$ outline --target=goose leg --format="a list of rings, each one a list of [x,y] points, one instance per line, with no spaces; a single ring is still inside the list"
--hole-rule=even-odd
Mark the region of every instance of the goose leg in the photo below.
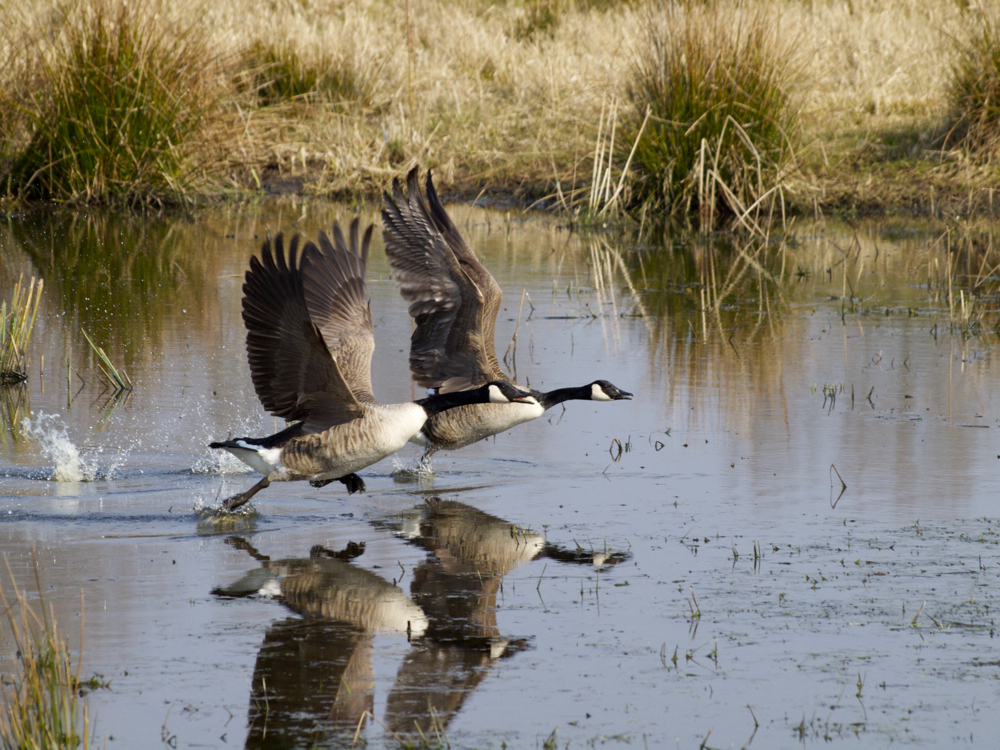
[[[418,470],[421,473],[433,474],[432,463],[432,457],[437,452],[438,448],[434,446],[430,446],[424,453],[419,461]]]
[[[230,512],[243,505],[249,501],[257,492],[269,486],[270,481],[266,475],[260,481],[245,492],[231,497],[225,500],[222,504],[220,512]]]
[[[356,474],[353,473],[345,476],[340,477],[338,481],[342,482],[348,490],[349,494],[353,494],[356,492],[364,492],[366,488],[363,480]]]

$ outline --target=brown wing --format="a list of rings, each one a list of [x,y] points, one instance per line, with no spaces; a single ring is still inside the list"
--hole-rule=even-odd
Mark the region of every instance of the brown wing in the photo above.
[[[497,282],[464,240],[442,205],[433,184],[432,173],[428,170],[426,182],[426,191],[431,217],[437,230],[442,234],[448,246],[459,260],[464,271],[474,282],[482,296],[482,307],[479,314],[481,322],[481,336],[486,355],[493,373],[506,379],[500,368],[495,351],[495,323],[502,301],[503,293]],[[416,186],[416,171],[412,170],[413,185]]]
[[[306,305],[297,255],[299,236],[292,237],[286,258],[281,234],[272,242],[269,238],[263,245],[260,260],[252,256],[243,288],[243,317],[247,330],[247,350],[252,380],[257,394],[265,409],[275,416],[290,420],[301,420],[306,433],[319,432],[362,415],[362,409],[348,387],[319,330],[311,319]]]
[[[496,311],[489,312],[483,292],[473,275],[478,275],[476,267],[462,262],[440,229],[439,224],[461,243],[464,252],[471,254],[446,214],[447,225],[435,220],[420,195],[416,168],[409,173],[406,194],[396,180],[393,184],[393,196],[385,195],[382,215],[385,227],[384,236],[387,257],[402,295],[410,304],[409,311],[417,324],[411,340],[410,364],[414,381],[419,385],[448,392],[480,386],[491,380],[508,378],[500,370],[495,356],[492,338]],[[492,277],[479,265],[491,282]]]
[[[354,397],[360,402],[374,403],[370,373],[372,355],[374,350],[374,335],[365,279],[366,265],[373,226],[369,226],[359,247],[359,220],[355,217],[350,228],[350,248],[346,243],[339,224],[334,222],[332,244],[325,232],[319,231],[318,246],[309,243],[304,250],[301,264],[305,302],[311,321],[321,330],[322,337]]]

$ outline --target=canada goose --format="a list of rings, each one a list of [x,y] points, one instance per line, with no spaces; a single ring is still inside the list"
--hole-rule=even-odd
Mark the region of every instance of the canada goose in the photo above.
[[[370,369],[374,338],[365,280],[366,263],[373,226],[369,226],[359,247],[358,218],[350,226],[350,250],[336,221],[333,227],[333,244],[321,230],[317,245],[307,241],[298,257],[299,235],[292,237],[286,258],[282,234],[264,243],[259,261],[252,256],[243,288],[243,318],[248,331],[247,348],[252,381],[260,401],[271,414],[296,423],[273,435],[262,438],[242,438],[210,443],[210,447],[228,451],[265,476],[247,491],[225,500],[221,508],[228,512],[242,505],[273,481],[307,480],[318,488],[338,479],[351,493],[365,489],[356,472],[399,450],[424,424],[428,418],[444,410],[474,403],[505,404],[510,409],[513,402],[536,403],[532,395],[498,379],[473,389],[436,395],[410,403],[384,405],[376,402],[371,388]]]
[[[434,393],[447,393],[509,378],[500,368],[494,349],[495,322],[502,300],[501,288],[462,237],[439,200],[429,170],[426,185],[428,208],[420,194],[416,167],[407,176],[407,193],[403,192],[398,180],[393,181],[392,196],[384,193],[383,212],[385,250],[397,283],[416,325],[411,341],[410,366],[414,382]],[[545,392],[532,391],[536,402],[500,410],[486,404],[466,406],[431,417],[411,440],[428,448],[421,461],[425,462],[439,449],[456,450],[540,416],[546,409],[568,400],[614,401],[633,397],[604,379],[586,385]]]

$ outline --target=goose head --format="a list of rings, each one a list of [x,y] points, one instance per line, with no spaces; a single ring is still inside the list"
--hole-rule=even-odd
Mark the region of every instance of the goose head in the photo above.
[[[489,403],[513,403],[538,404],[537,400],[531,392],[523,390],[507,381],[496,380],[487,384],[486,387],[488,394]]]
[[[608,381],[604,380],[597,380],[590,384],[590,400],[599,401],[628,400],[632,398],[633,394],[621,390]]]

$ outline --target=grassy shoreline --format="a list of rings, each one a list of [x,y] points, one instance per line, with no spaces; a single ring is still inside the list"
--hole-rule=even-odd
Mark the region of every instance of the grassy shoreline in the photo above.
[[[342,198],[372,197],[415,164],[434,169],[442,190],[468,199],[484,194],[520,203],[587,211],[586,197],[595,178],[600,126],[615,108],[624,119],[638,107],[627,95],[656,6],[601,0],[428,0],[408,4],[377,1],[259,4],[244,0],[205,4],[200,0],[149,0],[124,6],[117,0],[79,0],[70,4],[0,5],[0,113],[0,194],[8,204],[35,201],[160,205],[192,203],[263,192]],[[997,174],[988,160],[974,159],[949,135],[956,117],[950,97],[959,41],[978,10],[942,0],[833,0],[810,2],[764,2],[774,38],[790,49],[786,89],[800,127],[778,179],[785,211],[800,214],[990,214]],[[83,134],[106,131],[107,165],[88,177],[82,147],[67,140],[66,157],[53,157],[53,143],[75,137],[62,127],[82,105],[66,91],[90,62],[71,55],[73,40],[93,31],[101,14],[108,22],[105,57],[86,84],[94,98],[112,74],[125,77],[99,106],[104,120],[81,120]],[[719,0],[708,4],[682,3],[671,12],[689,19],[708,12],[737,23],[751,13],[737,0]],[[123,146],[123,118],[139,133],[148,133],[159,121],[136,117],[157,106],[175,118],[166,135]],[[621,126],[611,155],[610,181],[619,182],[629,154]],[[634,163],[626,176],[624,205],[640,206]],[[180,81],[181,89],[130,89],[163,79]],[[150,69],[144,78],[128,71]]]

